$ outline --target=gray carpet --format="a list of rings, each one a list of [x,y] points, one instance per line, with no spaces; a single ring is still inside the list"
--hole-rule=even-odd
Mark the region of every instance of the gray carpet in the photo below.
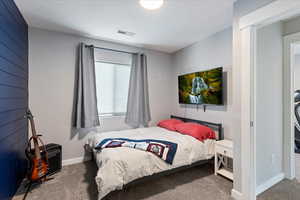
[[[291,180],[287,180],[285,179],[260,195],[258,196],[257,200],[299,200],[300,198],[300,184],[296,179],[292,181]]]
[[[295,154],[295,163],[296,173],[296,177],[295,179],[291,181],[286,179],[282,181],[263,193],[256,199],[259,200],[299,200],[300,198],[300,154]]]
[[[224,178],[213,174],[213,166],[208,164],[206,165],[200,166],[157,179],[133,186],[125,191],[115,192],[106,198],[106,200],[202,200],[231,200],[230,193],[233,183]],[[34,186],[26,199],[29,200],[97,200],[97,191],[96,184],[94,180],[97,170],[97,168],[94,162],[88,162],[64,167],[61,172],[53,176],[53,179],[41,185]],[[262,194],[256,199],[260,200],[300,200],[300,184],[296,179],[292,181],[288,180],[284,180]],[[22,200],[24,193],[24,184],[19,189],[13,200]]]
[[[271,188],[260,195],[258,196],[257,200],[299,200],[300,198],[300,182],[299,184],[300,178],[300,154],[295,154],[296,175],[295,179],[291,181],[286,179],[277,184]]]
[[[180,172],[136,185],[129,188],[125,191],[115,192],[106,198],[106,200],[177,200],[197,200],[201,199],[206,200],[230,200],[230,192],[232,188],[232,182],[222,177],[213,175],[213,165],[208,164],[202,166],[196,167]],[[97,190],[94,178],[96,174],[97,168],[93,162],[85,162],[87,163],[73,165],[65,167],[61,172],[54,176],[54,179],[33,188],[26,198],[28,200],[97,200]],[[24,188],[22,185],[13,200],[21,200],[24,193]]]

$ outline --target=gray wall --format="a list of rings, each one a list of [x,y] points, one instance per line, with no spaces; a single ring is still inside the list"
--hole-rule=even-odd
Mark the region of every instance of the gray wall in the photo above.
[[[180,116],[219,123],[223,123],[225,138],[232,139],[237,132],[239,121],[238,122],[239,107],[236,103],[239,93],[235,90],[232,71],[232,29],[229,28],[193,45],[176,52],[173,56],[172,72],[172,111],[176,114]],[[208,105],[205,113],[200,105],[198,110],[196,105],[183,105],[178,103],[178,75],[205,70],[221,66],[224,67],[224,84],[225,106],[216,106]]]
[[[248,14],[253,11],[265,6],[271,3],[277,1],[275,0],[237,0],[234,5],[234,10],[235,18],[237,17],[239,18]]]
[[[297,18],[293,18],[286,21],[284,21],[283,26],[283,35],[287,35],[300,32],[300,17],[295,17]]]
[[[154,125],[159,120],[168,117],[171,112],[170,98],[171,94],[170,88],[174,87],[170,84],[171,76],[171,55],[153,51],[139,49],[134,47],[80,37],[72,35],[33,28],[29,28],[29,61],[30,67],[29,74],[30,78],[29,83],[29,100],[32,111],[35,116],[36,124],[38,131],[43,134],[44,141],[48,143],[51,142],[62,144],[63,148],[63,159],[69,159],[84,156],[83,146],[87,137],[86,130],[82,130],[78,132],[72,131],[71,124],[71,119],[74,87],[75,65],[76,58],[75,54],[77,45],[81,42],[85,42],[93,45],[132,51],[144,51],[148,56],[148,70],[150,105],[152,116],[152,120],[150,125]],[[113,117],[101,119],[100,131],[118,130],[130,127],[124,124],[124,117]]]
[[[282,74],[283,70],[283,46],[282,27],[282,23],[280,22],[259,29],[257,33],[257,41],[258,39],[257,49],[258,53],[257,58],[256,85],[257,91],[256,95],[257,111],[257,122],[256,126],[257,130],[256,145],[256,185],[259,186],[275,176],[282,173],[283,135],[283,78]]]
[[[241,62],[240,57],[241,59],[240,52],[240,31],[238,27],[238,24],[241,17],[255,10],[275,1],[276,0],[239,0],[234,3],[234,10],[233,17],[234,15],[233,24],[233,72],[238,76],[235,81],[236,86],[238,91],[242,90],[239,86],[241,81],[239,77],[241,72],[240,67]],[[235,135],[233,139],[234,143],[234,181],[234,189],[239,192],[243,193],[242,189],[241,174],[242,171],[241,166],[242,160],[240,152],[241,152],[241,133]],[[240,107],[240,101],[240,97],[238,101]],[[241,131],[240,128],[239,131]],[[246,159],[248,158],[243,158]]]

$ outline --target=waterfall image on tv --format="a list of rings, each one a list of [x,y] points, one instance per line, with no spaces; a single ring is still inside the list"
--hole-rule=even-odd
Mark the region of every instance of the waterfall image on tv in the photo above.
[[[222,67],[217,68],[205,71],[192,73],[179,76],[178,78],[179,94],[179,103],[184,104],[207,104],[222,105],[223,103],[222,79],[223,69]]]

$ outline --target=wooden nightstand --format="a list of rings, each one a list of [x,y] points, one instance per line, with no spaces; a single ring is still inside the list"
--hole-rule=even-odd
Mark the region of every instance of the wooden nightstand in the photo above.
[[[217,141],[215,145],[215,175],[221,175],[231,180],[233,180],[233,174],[232,169],[229,169],[228,164],[228,162],[229,158],[233,159],[233,142],[229,140],[219,140],[221,141]]]

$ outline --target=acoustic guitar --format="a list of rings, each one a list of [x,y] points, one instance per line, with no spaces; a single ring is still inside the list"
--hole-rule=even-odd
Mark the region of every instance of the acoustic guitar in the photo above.
[[[41,135],[37,135],[33,118],[33,116],[30,110],[28,110],[26,114],[26,116],[30,122],[31,129],[32,133],[32,137],[30,137],[28,144],[28,146],[26,152],[27,158],[29,159],[30,163],[30,170],[28,174],[28,179],[33,182],[41,180],[43,178],[47,179],[46,178],[46,177],[48,170],[48,158],[44,143],[42,141],[40,138]],[[34,149],[34,154],[32,154],[33,150],[31,148],[31,143],[33,143]],[[42,159],[41,151],[45,154]],[[41,148],[39,144],[39,142],[41,144]]]

